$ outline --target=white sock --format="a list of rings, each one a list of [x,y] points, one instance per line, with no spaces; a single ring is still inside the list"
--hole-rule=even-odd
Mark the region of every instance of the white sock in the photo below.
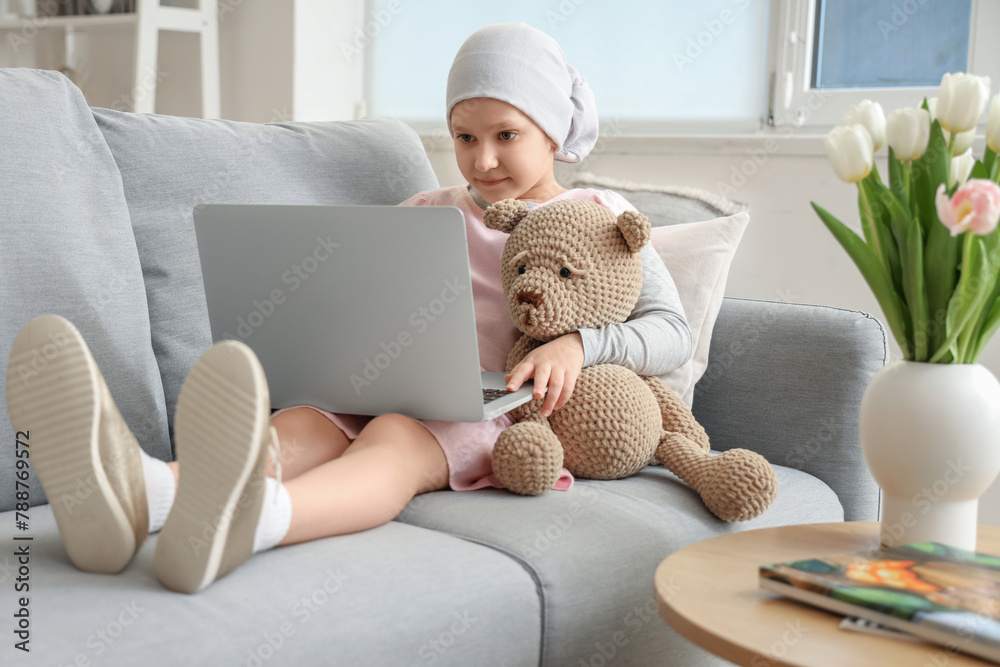
[[[149,518],[149,524],[148,533],[154,533],[161,529],[172,506],[176,493],[176,483],[173,473],[166,462],[152,457],[140,449],[144,474]]]
[[[292,510],[290,495],[284,485],[279,483],[275,478],[267,477],[265,481],[266,485],[262,510],[255,533],[253,553],[275,547],[287,533],[290,525]]]

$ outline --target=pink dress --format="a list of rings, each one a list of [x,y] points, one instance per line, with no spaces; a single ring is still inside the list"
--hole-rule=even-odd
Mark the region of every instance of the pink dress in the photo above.
[[[466,186],[456,186],[416,194],[399,205],[408,206],[456,206],[465,214],[481,371],[505,371],[507,356],[522,333],[513,325],[501,283],[500,259],[508,234],[487,228],[483,222],[483,210],[472,198]],[[473,423],[417,420],[435,436],[448,461],[450,489],[459,491],[490,487],[504,488],[492,473],[491,454],[498,435],[513,422],[508,413],[490,421]],[[570,189],[544,203],[565,199],[583,199],[605,205],[617,214],[633,207],[621,196],[609,190]],[[320,412],[340,428],[352,442],[372,417],[332,413],[310,406],[304,406]],[[574,477],[564,468],[553,488],[563,490],[570,488]]]

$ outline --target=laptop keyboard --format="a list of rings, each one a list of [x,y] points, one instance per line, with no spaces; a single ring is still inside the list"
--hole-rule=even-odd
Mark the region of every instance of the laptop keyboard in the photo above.
[[[508,394],[507,390],[483,389],[483,403],[486,404],[491,402]]]

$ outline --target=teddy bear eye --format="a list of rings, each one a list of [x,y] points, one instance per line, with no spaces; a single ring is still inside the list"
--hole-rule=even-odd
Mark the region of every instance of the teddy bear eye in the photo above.
[[[518,268],[518,274],[524,274],[526,270],[526,266],[524,265],[520,265]]]
[[[564,278],[569,278],[571,274],[571,272],[568,268],[564,267],[562,267],[560,271],[560,276]]]

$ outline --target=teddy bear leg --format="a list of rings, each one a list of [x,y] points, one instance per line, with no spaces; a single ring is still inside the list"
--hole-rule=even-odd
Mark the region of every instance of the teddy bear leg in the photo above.
[[[524,420],[508,427],[502,432],[495,443],[492,455],[493,472],[504,487],[520,495],[539,495],[552,488],[558,479],[563,466],[563,451],[561,443],[550,427],[546,418],[539,413],[535,413]]]
[[[677,394],[659,377],[648,376],[642,378],[653,392],[660,407],[664,430],[671,433],[679,433],[684,435],[704,451],[709,451],[710,447],[708,435],[697,421],[689,408]]]
[[[732,449],[718,455],[707,452],[685,435],[676,433],[666,433],[657,450],[657,457],[664,465],[701,496],[706,506],[711,512],[724,521],[744,521],[758,516],[768,508],[777,495],[777,480],[773,469],[763,457],[746,449]]]

